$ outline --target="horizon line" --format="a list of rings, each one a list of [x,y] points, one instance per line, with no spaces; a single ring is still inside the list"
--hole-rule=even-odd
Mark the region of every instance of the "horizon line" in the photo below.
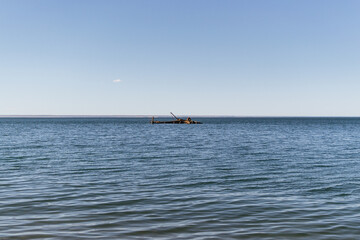
[[[109,115],[82,115],[60,114],[39,114],[29,115],[12,114],[8,115],[0,115],[0,118],[147,118],[155,117],[159,118],[170,117],[172,116],[162,114],[158,115],[139,114]],[[211,117],[218,118],[222,117],[237,118],[360,118],[360,116],[337,116],[315,115],[274,115],[235,115],[209,115],[203,114],[205,115],[177,115],[184,118],[189,116],[194,117]]]

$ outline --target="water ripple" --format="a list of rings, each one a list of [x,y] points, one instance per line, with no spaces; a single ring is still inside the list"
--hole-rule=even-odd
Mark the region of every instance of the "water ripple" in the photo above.
[[[148,119],[0,119],[0,239],[241,239],[356,239],[360,232],[360,182],[358,152],[360,129],[360,119],[346,119],[230,118],[226,119],[202,119],[207,124],[196,126],[161,126],[148,124]]]

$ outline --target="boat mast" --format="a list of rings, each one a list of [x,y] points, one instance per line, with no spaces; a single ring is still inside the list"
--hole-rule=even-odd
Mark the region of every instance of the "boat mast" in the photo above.
[[[178,118],[171,112],[170,112],[173,117],[178,120],[180,118]]]

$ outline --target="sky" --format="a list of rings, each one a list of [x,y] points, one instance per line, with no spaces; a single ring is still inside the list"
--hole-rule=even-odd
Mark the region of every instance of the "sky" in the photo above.
[[[0,0],[0,115],[158,115],[167,114],[171,111],[179,115],[279,116],[360,116],[360,0],[304,0],[300,1],[278,0],[126,0]]]

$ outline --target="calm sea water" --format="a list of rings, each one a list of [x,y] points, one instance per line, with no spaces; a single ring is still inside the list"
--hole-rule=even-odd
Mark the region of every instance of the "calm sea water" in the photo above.
[[[360,234],[360,118],[241,118],[209,119],[203,118],[204,125],[150,125],[148,119],[0,119],[0,239],[357,239]]]

